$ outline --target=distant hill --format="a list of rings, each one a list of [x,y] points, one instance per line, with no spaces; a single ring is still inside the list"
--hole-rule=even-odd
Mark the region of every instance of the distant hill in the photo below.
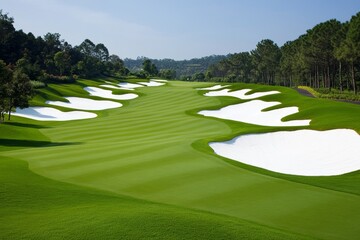
[[[181,78],[191,76],[196,73],[203,73],[207,70],[209,66],[215,64],[228,57],[225,55],[212,55],[200,58],[196,58],[188,60],[184,60],[162,59],[150,59],[152,63],[154,63],[159,70],[164,69],[170,69],[176,71],[177,78]],[[138,57],[137,59],[133,59],[125,58],[124,61],[124,65],[131,71],[137,71],[141,70],[143,61],[149,58],[143,57]]]

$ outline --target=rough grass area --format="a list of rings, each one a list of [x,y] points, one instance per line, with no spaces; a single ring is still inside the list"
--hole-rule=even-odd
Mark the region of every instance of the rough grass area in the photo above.
[[[319,98],[330,99],[342,100],[347,101],[351,101],[360,102],[360,95],[358,94],[354,94],[353,92],[344,90],[345,91],[336,90],[338,89],[333,89],[329,90],[327,87],[326,89],[324,88],[316,89],[316,90],[310,87],[306,86],[298,86],[299,89],[303,89],[309,92],[314,96]]]
[[[200,116],[197,111],[207,109],[218,109],[229,104],[243,102],[239,99],[228,97],[204,97],[196,88],[209,86],[209,83],[193,83],[174,81],[165,86],[140,88],[130,92],[138,94],[139,98],[127,101],[118,101],[125,105],[121,108],[95,112],[100,116],[94,119],[64,122],[39,122],[15,116],[12,121],[1,125],[0,160],[2,168],[1,193],[0,237],[18,239],[23,236],[38,239],[59,235],[58,239],[98,238],[122,238],[137,239],[141,238],[168,239],[286,239],[303,236],[326,239],[353,239],[359,236],[360,198],[359,172],[333,177],[298,177],[270,172],[219,157],[212,152],[207,142],[228,140],[241,134],[300,129],[305,127],[265,127]],[[299,106],[300,112],[285,119],[290,120],[313,119],[308,129],[323,130],[338,128],[349,128],[360,132],[360,109],[358,105],[304,97],[292,89],[257,85],[232,84],[232,89],[251,88],[255,91],[267,91],[276,90],[283,93],[260,98],[265,101],[279,101],[284,104],[274,107]],[[89,96],[82,88],[86,86],[98,86],[105,82],[97,80],[80,80],[78,84],[50,85],[42,89],[32,103],[44,106],[45,100],[60,100],[68,96],[99,98]],[[113,90],[114,95],[131,91]]]

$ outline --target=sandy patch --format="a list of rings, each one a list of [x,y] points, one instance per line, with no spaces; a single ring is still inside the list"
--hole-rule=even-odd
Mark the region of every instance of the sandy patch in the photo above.
[[[206,116],[208,116],[236,121],[265,126],[305,126],[309,125],[311,120],[303,120],[281,121],[281,119],[287,116],[298,112],[298,107],[289,107],[277,109],[269,111],[261,111],[264,109],[280,104],[280,102],[267,102],[260,100],[253,100],[248,102],[227,106],[218,110],[208,110],[200,111],[199,114]]]
[[[229,93],[230,89],[225,89],[218,91],[214,91],[203,94],[206,96],[228,96],[235,97],[241,99],[247,100],[248,99],[253,99],[269,95],[281,93],[279,91],[275,91],[259,92],[254,93],[250,94],[245,94],[251,91],[251,89],[243,89],[230,92]]]
[[[118,84],[121,88],[130,90],[134,90],[136,88],[140,87],[144,87],[144,85],[136,84],[134,83],[122,82]]]
[[[165,83],[153,81],[149,81],[151,82],[139,82],[139,83],[149,87],[153,87],[160,86],[164,85]]]
[[[46,103],[52,105],[59,106],[76,109],[85,110],[102,110],[121,107],[122,105],[123,104],[117,102],[104,100],[96,100],[84,98],[72,97],[65,97],[68,101],[69,102],[55,101],[46,101]]]
[[[204,88],[197,88],[197,90],[217,90],[230,86],[228,85],[223,85],[225,86],[217,85],[213,85],[215,86]]]
[[[168,82],[168,80],[162,79],[149,79],[152,81],[164,82]]]
[[[96,96],[104,98],[119,100],[128,100],[133,99],[138,97],[138,95],[136,94],[131,93],[118,95],[113,94],[111,90],[105,90],[100,88],[94,87],[85,87],[84,90],[86,90],[92,96]]]
[[[28,118],[41,121],[63,121],[76,120],[94,118],[97,116],[95,113],[84,112],[82,111],[77,111],[63,112],[57,109],[48,107],[28,107],[30,108],[22,109],[16,109],[16,112],[12,113],[12,115]]]
[[[101,85],[100,86],[100,87],[113,89],[126,90],[132,90],[134,89],[130,89],[122,88],[117,86],[105,84]]]
[[[308,176],[325,176],[338,175],[360,170],[360,137],[355,131],[347,129],[337,129],[328,131],[301,130],[297,131],[288,131],[260,134],[255,134],[240,136],[226,142],[215,142],[209,144],[216,154],[250,165],[281,173]]]

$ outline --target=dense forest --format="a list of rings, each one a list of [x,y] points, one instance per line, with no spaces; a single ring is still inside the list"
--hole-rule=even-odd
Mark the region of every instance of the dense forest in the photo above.
[[[342,23],[334,19],[318,24],[294,41],[289,41],[280,47],[270,39],[266,39],[259,42],[254,50],[247,52],[232,54],[227,58],[209,67],[204,76],[204,80],[209,81],[244,82],[261,83],[263,84],[291,86],[305,85],[315,88],[335,88],[341,91],[346,90],[350,90],[356,93],[359,86],[360,71],[360,13],[358,13],[348,22]]]

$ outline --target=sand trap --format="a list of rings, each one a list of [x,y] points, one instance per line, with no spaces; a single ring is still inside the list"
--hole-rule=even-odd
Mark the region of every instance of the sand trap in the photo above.
[[[298,107],[289,107],[268,111],[261,111],[264,109],[280,104],[280,102],[267,102],[260,100],[253,100],[248,102],[227,106],[218,110],[208,110],[200,111],[199,114],[218,118],[231,120],[253,124],[267,126],[305,126],[309,125],[311,120],[296,120],[282,122],[281,119],[287,116],[298,112]]]
[[[288,131],[260,134],[244,135],[233,139],[227,142],[215,142],[209,144],[216,154],[250,165],[281,173],[308,176],[327,176],[344,174],[355,171],[360,169],[360,137],[355,131],[346,129],[338,129],[334,130],[326,131],[302,130],[287,132]]]
[[[225,86],[217,85],[213,85],[215,86],[204,88],[197,88],[197,90],[216,90],[224,88],[230,86],[228,85],[223,85]]]
[[[164,82],[168,82],[168,80],[162,79],[149,79],[152,81]]]
[[[64,97],[70,102],[54,101],[48,101],[45,103],[52,105],[59,106],[76,109],[87,110],[102,110],[121,107],[122,105],[123,104],[117,102],[104,100],[96,100],[84,98],[72,97]]]
[[[149,81],[151,82],[139,82],[139,83],[149,87],[153,87],[160,86],[164,85],[165,83],[158,82],[154,81]]]
[[[281,93],[278,91],[272,91],[262,92],[258,92],[251,94],[245,94],[251,91],[251,89],[243,89],[235,91],[230,92],[229,93],[230,89],[225,89],[218,91],[214,91],[203,94],[206,96],[230,96],[245,100],[249,99],[253,99],[269,95]]]
[[[94,113],[79,111],[63,112],[57,109],[48,107],[28,107],[30,108],[22,109],[16,109],[16,112],[12,113],[12,115],[28,118],[41,121],[63,121],[76,120],[94,118],[98,116]]]
[[[104,98],[119,100],[128,100],[133,99],[138,97],[138,95],[136,94],[131,93],[118,95],[112,94],[112,91],[110,90],[105,90],[100,88],[94,87],[85,87],[84,90],[86,90],[92,96],[96,96]]]
[[[143,85],[137,84],[125,82],[122,82],[118,84],[122,89],[134,90],[134,88],[143,87],[145,86]]]
[[[112,85],[104,84],[105,85],[100,85],[100,87],[113,89],[126,90],[135,90],[133,89],[129,89],[116,86]]]

